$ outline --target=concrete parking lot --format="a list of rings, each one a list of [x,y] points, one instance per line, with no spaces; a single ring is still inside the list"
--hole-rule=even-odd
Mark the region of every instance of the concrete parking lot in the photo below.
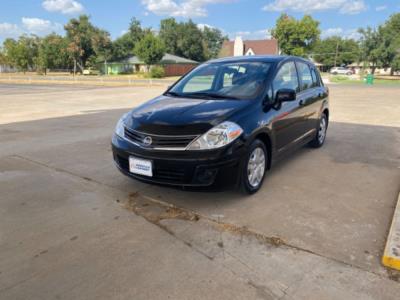
[[[267,175],[263,188],[254,196],[245,196],[234,190],[219,192],[191,191],[146,185],[122,176],[113,164],[110,148],[110,138],[117,120],[125,111],[163,92],[163,87],[101,87],[11,85],[0,85],[0,299],[205,299],[397,299],[400,291],[399,275],[382,267],[380,261],[400,187],[400,87],[331,85],[331,120],[326,143],[323,148],[317,150],[305,147],[273,168]]]

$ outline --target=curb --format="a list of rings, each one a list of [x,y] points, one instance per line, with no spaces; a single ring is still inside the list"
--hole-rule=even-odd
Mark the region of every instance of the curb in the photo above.
[[[388,236],[382,260],[383,265],[389,268],[400,270],[400,194],[399,194],[396,207],[394,213],[390,230]]]

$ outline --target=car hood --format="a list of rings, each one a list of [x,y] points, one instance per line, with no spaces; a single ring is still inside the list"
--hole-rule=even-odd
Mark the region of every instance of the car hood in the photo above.
[[[252,100],[227,100],[222,99],[215,100],[160,96],[132,110],[126,120],[126,126],[131,129],[151,134],[169,135],[202,134],[209,130],[209,129],[227,119],[237,112],[251,104]]]

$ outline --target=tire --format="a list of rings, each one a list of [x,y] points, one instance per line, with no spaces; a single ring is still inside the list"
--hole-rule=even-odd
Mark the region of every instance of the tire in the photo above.
[[[253,194],[257,192],[261,187],[263,183],[267,169],[268,163],[268,153],[265,144],[261,140],[255,139],[251,144],[245,156],[245,159],[241,168],[240,185],[241,190],[246,194]],[[252,172],[253,176],[249,174]],[[249,170],[253,168],[253,171]]]
[[[328,125],[328,119],[325,113],[323,113],[319,122],[316,134],[314,138],[309,144],[311,147],[316,148],[320,148],[324,143],[325,142]]]
[[[352,72],[348,72],[347,74],[346,72],[346,75],[351,76],[352,74]]]

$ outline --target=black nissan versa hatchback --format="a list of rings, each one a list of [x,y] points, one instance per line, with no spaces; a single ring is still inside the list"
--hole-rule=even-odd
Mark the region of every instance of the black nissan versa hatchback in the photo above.
[[[113,156],[116,164],[123,174],[142,181],[151,183],[180,186],[208,186],[235,183],[248,193],[254,193],[260,189],[267,171],[273,163],[289,152],[308,143],[315,148],[324,144],[329,119],[328,96],[328,89],[324,86],[319,73],[311,62],[297,57],[283,56],[250,56],[219,59],[207,62],[199,66],[180,79],[163,94],[130,111],[119,120],[112,141]]]

